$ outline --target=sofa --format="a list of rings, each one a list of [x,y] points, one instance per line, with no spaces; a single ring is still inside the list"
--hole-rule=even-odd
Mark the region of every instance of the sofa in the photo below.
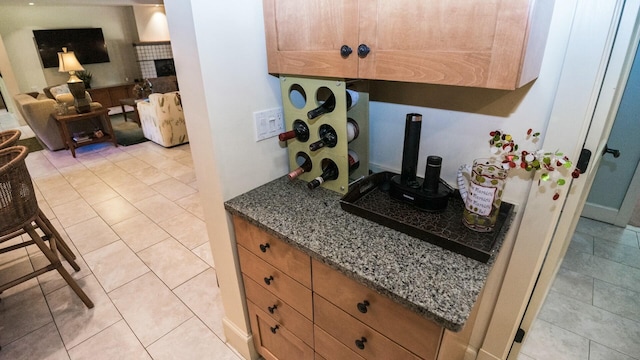
[[[14,99],[16,107],[26,122],[33,131],[40,142],[50,150],[54,151],[66,148],[61,136],[56,121],[50,118],[50,115],[56,111],[56,106],[59,102],[64,103],[69,107],[69,111],[76,111],[73,107],[73,96],[62,89],[57,95],[53,95],[55,99],[49,97],[43,93],[24,93],[15,95]],[[70,130],[75,131],[92,131],[94,126],[91,123],[80,122],[70,124]],[[91,102],[91,109],[94,110],[102,107],[98,102]]]
[[[189,142],[186,126],[180,95],[178,91],[163,93],[153,93],[149,95],[148,101],[140,101],[137,106],[144,137],[164,147],[171,147]]]

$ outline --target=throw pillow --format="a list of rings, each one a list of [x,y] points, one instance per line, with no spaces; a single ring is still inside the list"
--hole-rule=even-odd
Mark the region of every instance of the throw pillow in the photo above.
[[[70,94],[70,92],[69,88],[67,84],[64,84],[56,86],[50,88],[49,90],[51,94],[52,94],[54,99],[57,99],[57,96],[63,94]]]

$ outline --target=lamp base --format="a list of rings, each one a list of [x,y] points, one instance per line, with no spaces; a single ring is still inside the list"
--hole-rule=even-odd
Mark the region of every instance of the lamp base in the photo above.
[[[91,108],[90,106],[90,102],[86,97],[82,99],[74,99],[74,106],[76,110],[77,113],[85,113],[90,112]]]
[[[90,111],[90,101],[86,98],[84,82],[80,81],[67,82],[69,89],[72,94],[74,98],[74,105],[76,109],[76,112],[81,113],[85,113]]]

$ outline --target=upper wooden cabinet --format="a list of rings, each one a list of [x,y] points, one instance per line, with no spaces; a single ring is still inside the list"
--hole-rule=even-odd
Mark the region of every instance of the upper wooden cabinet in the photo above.
[[[546,41],[554,0],[361,0],[264,0],[264,11],[269,73],[274,73],[329,77],[374,79],[504,89],[515,89],[535,79],[538,75]],[[367,55],[359,54],[361,44],[370,49]],[[353,52],[347,56],[340,51],[348,47]]]

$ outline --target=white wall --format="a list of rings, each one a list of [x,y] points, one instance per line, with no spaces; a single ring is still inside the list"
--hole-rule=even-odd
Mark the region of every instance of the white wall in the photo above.
[[[61,28],[102,27],[110,58],[110,63],[94,64],[83,64],[86,70],[93,74],[92,86],[97,87],[130,82],[139,75],[132,43],[138,40],[132,7],[110,6],[0,6],[0,31],[15,75],[21,92],[38,91],[47,86],[68,81],[68,74],[59,73],[57,68],[43,69],[33,37],[32,30]]]
[[[277,138],[255,143],[252,116],[253,111],[281,106],[278,80],[267,73],[261,0],[239,0],[231,2],[216,3],[206,0],[165,0],[165,4],[171,36],[177,74],[181,84],[181,92],[196,172],[225,312],[224,327],[227,341],[247,358],[254,356],[240,283],[233,233],[223,206],[224,201],[285,174],[288,170],[286,150],[279,146]]]
[[[5,49],[5,48],[3,39],[0,32],[0,72],[1,76],[0,83],[0,90],[5,101],[8,112],[15,113],[19,121],[20,125],[26,125],[26,123],[20,114],[15,109],[12,99],[12,94],[17,92],[18,86],[15,76],[11,68],[11,64]]]
[[[169,31],[164,6],[135,6],[133,8],[139,41],[142,42],[170,41]]]

